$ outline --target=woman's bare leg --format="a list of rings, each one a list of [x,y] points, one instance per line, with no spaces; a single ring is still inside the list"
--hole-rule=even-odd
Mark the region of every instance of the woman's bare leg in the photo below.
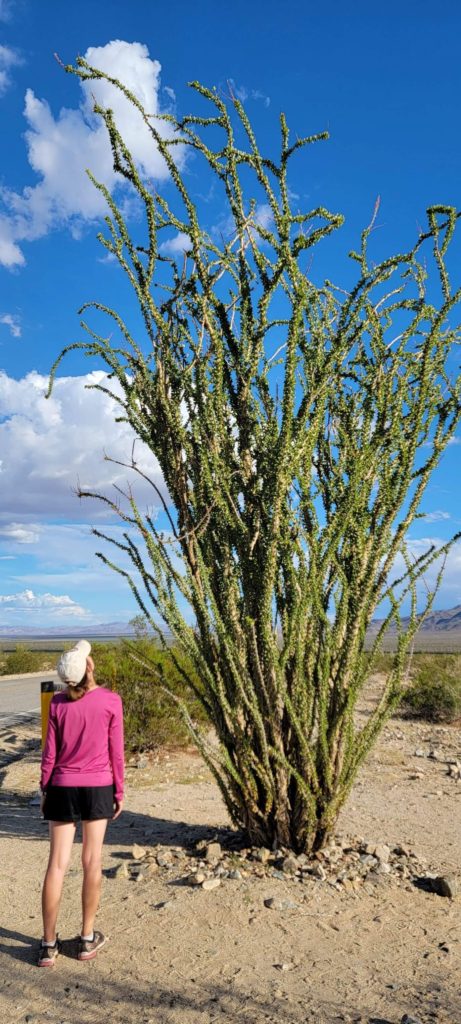
[[[81,935],[88,936],[93,934],[95,917],[99,904],[102,874],[102,850],[107,824],[107,819],[82,822],[83,838],[82,861],[84,877],[82,891],[82,926]]]
[[[64,877],[70,861],[75,832],[75,823],[49,822],[50,836],[50,853],[48,865],[43,885],[42,896],[43,930],[44,939],[53,944],[56,938],[56,930],[57,918],[61,899]]]

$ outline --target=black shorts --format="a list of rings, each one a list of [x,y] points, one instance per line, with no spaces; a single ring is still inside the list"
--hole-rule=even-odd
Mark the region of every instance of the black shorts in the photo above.
[[[43,813],[46,820],[61,822],[91,821],[112,818],[114,813],[114,785],[90,787],[79,787],[57,786],[49,785],[46,791]]]

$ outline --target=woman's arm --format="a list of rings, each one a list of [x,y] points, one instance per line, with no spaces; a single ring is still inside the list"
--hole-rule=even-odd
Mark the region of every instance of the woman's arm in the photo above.
[[[55,707],[51,701],[49,710],[48,725],[45,743],[42,754],[40,787],[43,793],[45,791],[49,783],[53,769],[55,765],[57,752],[57,721],[55,711]]]
[[[111,717],[109,727],[109,754],[112,770],[115,790],[114,795],[115,799],[118,803],[123,800],[124,790],[124,740],[123,717],[123,707],[121,697],[117,694],[113,694],[116,698],[115,705]]]

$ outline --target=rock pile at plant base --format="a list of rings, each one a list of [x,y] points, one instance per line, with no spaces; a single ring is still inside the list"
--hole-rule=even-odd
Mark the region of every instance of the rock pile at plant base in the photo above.
[[[306,854],[297,855],[285,848],[274,850],[257,847],[228,849],[216,841],[201,840],[191,850],[178,846],[141,846],[136,844],[132,847],[130,859],[121,861],[110,873],[114,877],[122,877],[141,882],[160,874],[172,881],[206,891],[217,889],[222,883],[233,883],[254,878],[264,878],[276,881],[291,881],[309,890],[321,885],[332,887],[339,892],[353,895],[362,892],[373,894],[377,887],[403,886],[411,889],[416,883],[426,891],[443,897],[454,898],[459,890],[457,877],[450,875],[441,875],[428,869],[427,863],[405,844],[391,845],[366,840],[362,837],[344,838],[339,836],[326,847],[309,858]]]

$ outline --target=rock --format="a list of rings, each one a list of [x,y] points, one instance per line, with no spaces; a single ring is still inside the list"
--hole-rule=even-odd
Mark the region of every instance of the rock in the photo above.
[[[374,868],[377,864],[377,859],[373,855],[369,854],[363,854],[359,857],[361,862],[364,866]]]
[[[205,891],[211,891],[219,887],[221,883],[220,878],[210,878],[203,881],[201,888]]]
[[[209,863],[217,863],[220,859],[222,855],[222,851],[221,846],[218,842],[213,842],[208,845],[206,849],[205,860]]]
[[[136,768],[142,770],[147,768],[148,766],[148,758],[144,755],[140,755],[137,759],[135,765]]]
[[[158,873],[159,867],[156,861],[150,861],[146,866],[146,871],[148,876],[152,877]]]
[[[281,911],[298,908],[298,904],[293,901],[289,899],[281,899],[276,897],[272,897],[264,900],[264,904],[266,908]]]
[[[206,875],[201,872],[190,873],[187,879],[187,884],[191,886],[199,886],[203,884],[206,880]]]
[[[426,755],[426,753],[424,749],[420,748],[418,748],[415,752],[414,756],[420,758],[424,758]]]
[[[142,847],[135,843],[132,848],[131,853],[133,859],[137,861],[145,858],[147,854],[146,848]]]
[[[443,897],[454,898],[458,893],[459,887],[457,878],[453,875],[446,875],[444,876],[438,876],[430,880],[432,890],[438,895]]]
[[[299,865],[296,857],[292,856],[288,856],[284,858],[281,866],[283,873],[295,873],[299,869]]]
[[[270,876],[279,880],[285,881],[285,876],[283,872],[278,869],[274,869],[269,873],[272,875]]]
[[[167,852],[159,852],[156,857],[156,861],[159,867],[164,867],[168,868],[171,867],[173,859],[172,854]]]
[[[318,879],[323,881],[327,879],[327,874],[325,870],[320,863],[313,868],[311,872],[311,876]]]
[[[269,849],[262,847],[257,850],[254,855],[254,859],[264,864],[267,863],[271,856],[271,852]]]
[[[378,860],[382,864],[387,864],[389,861],[391,851],[389,846],[385,844],[378,844],[374,850],[374,855]]]
[[[437,749],[431,749],[427,755],[429,759],[435,760],[439,760],[440,758],[440,751]]]
[[[228,878],[232,880],[241,880],[242,878],[242,873],[237,869],[233,869],[228,872]]]
[[[120,877],[129,878],[129,873],[127,865],[125,861],[120,862],[114,870],[114,878],[122,878]]]
[[[420,1020],[412,1016],[405,1014],[404,1014],[401,1020],[401,1024],[421,1024]]]

